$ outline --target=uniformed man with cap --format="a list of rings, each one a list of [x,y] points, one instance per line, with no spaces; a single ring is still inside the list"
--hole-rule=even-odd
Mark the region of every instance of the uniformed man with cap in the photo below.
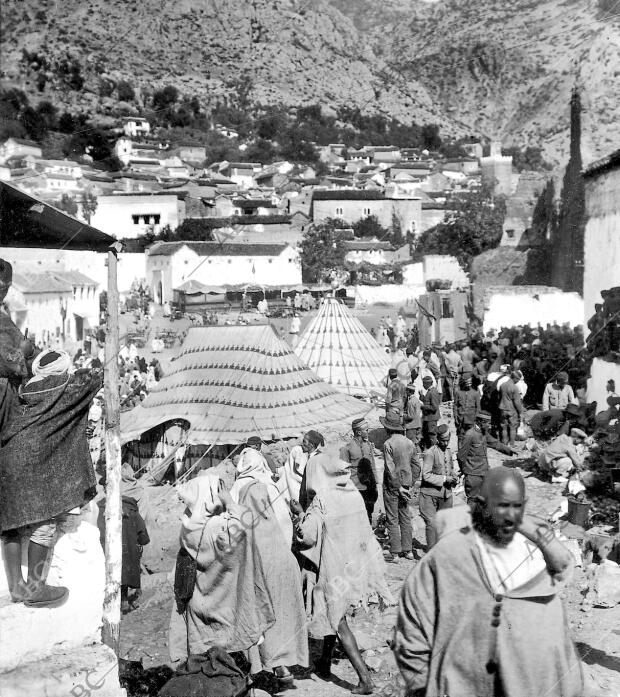
[[[340,458],[349,464],[351,479],[360,493],[364,501],[369,519],[372,525],[372,516],[378,495],[375,471],[374,447],[369,438],[369,423],[363,418],[357,418],[352,423],[353,438],[340,449]]]
[[[419,506],[420,514],[426,525],[427,551],[436,543],[436,533],[433,523],[437,511],[453,506],[452,488],[457,484],[458,480],[453,468],[452,454],[449,447],[450,433],[447,424],[439,424],[436,432],[437,442],[425,452],[423,459],[421,486],[419,496]]]
[[[465,432],[457,454],[457,458],[461,473],[464,477],[464,488],[468,503],[472,503],[480,490],[484,476],[489,469],[487,448],[490,447],[502,453],[512,455],[517,451],[504,444],[490,434],[491,415],[487,412],[479,412],[476,416],[474,425]]]

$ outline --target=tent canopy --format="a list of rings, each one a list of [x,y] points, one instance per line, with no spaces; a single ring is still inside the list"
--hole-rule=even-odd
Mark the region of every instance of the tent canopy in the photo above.
[[[385,351],[346,306],[336,298],[328,297],[323,302],[317,315],[302,334],[295,349],[296,354],[322,379],[342,392],[357,396],[369,396],[383,390],[382,383],[391,365],[390,359]]]
[[[226,293],[227,288],[223,286],[212,286],[206,285],[196,280],[190,279],[173,290],[175,291],[189,295],[200,294],[222,294]]]
[[[114,238],[85,223],[84,223],[6,182],[0,181],[0,214],[1,226],[0,245],[14,247],[32,247],[75,250],[89,250],[103,253],[115,242]]]
[[[170,421],[183,419],[190,423],[188,444],[236,444],[245,442],[249,436],[255,434],[267,441],[296,437],[311,429],[322,431],[349,430],[352,419],[367,416],[372,407],[338,391],[318,378],[277,335],[270,325],[252,326],[218,326],[190,328],[181,350],[170,371],[139,406],[121,415],[122,442],[137,440],[144,432]]]

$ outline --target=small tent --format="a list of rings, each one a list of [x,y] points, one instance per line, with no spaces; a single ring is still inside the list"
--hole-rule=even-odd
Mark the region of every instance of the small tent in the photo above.
[[[276,334],[271,325],[252,326],[215,326],[190,328],[179,355],[168,372],[140,405],[121,415],[122,442],[137,440],[148,431],[169,422],[185,422],[189,424],[186,443],[191,445],[244,443],[249,436],[255,434],[267,441],[298,437],[308,430],[347,432],[352,420],[369,414],[369,405],[341,393],[318,378]]]
[[[296,354],[323,380],[342,392],[358,397],[368,397],[383,391],[382,382],[391,366],[390,357],[347,307],[336,298],[329,297],[324,300],[316,317],[308,326],[300,337],[295,349]]]

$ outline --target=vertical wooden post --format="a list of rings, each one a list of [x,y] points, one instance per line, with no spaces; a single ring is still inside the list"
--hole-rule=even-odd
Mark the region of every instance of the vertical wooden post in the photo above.
[[[120,593],[122,558],[122,520],[120,483],[121,479],[120,412],[118,359],[119,345],[119,305],[117,281],[117,255],[121,248],[120,243],[115,243],[108,251],[107,325],[106,330],[104,387],[106,411],[105,451],[106,455],[105,553],[106,582],[104,599],[102,641],[119,655],[121,604]]]

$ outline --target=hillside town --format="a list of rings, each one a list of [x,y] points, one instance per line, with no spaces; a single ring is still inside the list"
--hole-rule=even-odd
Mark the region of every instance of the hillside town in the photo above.
[[[0,696],[187,697],[194,694],[227,697],[378,695],[382,697],[615,697],[620,694],[620,305],[620,149],[594,161],[582,161],[582,91],[574,84],[563,108],[570,116],[569,160],[554,169],[540,157],[541,148],[518,149],[487,135],[438,139],[435,147],[311,142],[313,157],[262,158],[262,162],[217,160],[204,137],[173,138],[145,112],[118,117],[107,133],[112,168],[89,146],[76,158],[52,159],[48,144],[10,134],[0,148]],[[211,123],[210,134],[233,143],[235,153],[256,152],[256,144],[232,121]]]

